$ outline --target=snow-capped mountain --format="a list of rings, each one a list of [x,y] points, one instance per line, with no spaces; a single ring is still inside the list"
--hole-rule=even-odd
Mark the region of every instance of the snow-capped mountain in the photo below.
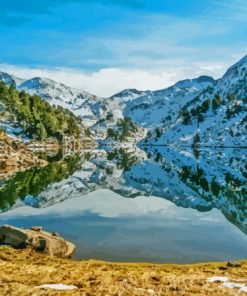
[[[157,144],[192,145],[225,146],[238,146],[247,147],[247,137],[246,133],[247,125],[246,126],[247,118],[247,56],[227,70],[224,76],[218,80],[211,86],[205,89],[192,99],[187,102],[176,114],[176,118],[171,122],[165,122],[160,127],[159,132],[153,133],[147,143]]]
[[[152,92],[150,91],[142,91],[135,89],[126,89],[110,97],[111,100],[115,100],[117,99],[121,100],[121,102],[131,101],[134,100],[139,97],[150,94]]]
[[[35,94],[48,101],[50,104],[62,107],[68,109],[73,112],[76,116],[85,117],[85,123],[90,126],[91,124],[90,119],[93,115],[92,111],[86,106],[85,102],[90,101],[95,102],[101,100],[99,98],[85,91],[84,91],[69,87],[61,83],[56,82],[50,79],[38,77],[36,77],[25,81],[18,86],[18,90],[23,90],[30,94]]]
[[[128,102],[126,107],[124,111],[124,115],[129,117],[135,122],[147,128],[154,128],[160,126],[164,123],[170,122],[176,118],[179,111],[185,104],[193,99],[204,90],[209,87],[213,86],[215,82],[212,77],[203,76],[193,79],[189,79],[181,81],[172,86],[165,89],[151,92],[149,92],[145,95],[135,99],[134,101]]]
[[[9,86],[11,85],[16,86],[16,82],[15,81],[14,76],[8,74],[0,71],[0,81],[6,82],[5,83]]]
[[[233,93],[239,100],[244,99],[246,99],[247,95],[247,55],[243,57],[243,58],[228,69],[222,79],[218,80],[216,87],[216,91],[223,96],[227,96],[228,94]]]
[[[123,131],[121,126],[125,123],[123,112],[124,107],[123,102],[118,96],[115,99],[103,98],[98,97],[84,91],[72,88],[65,85],[46,78],[36,77],[25,81],[21,81],[17,78],[6,73],[2,73],[2,80],[9,85],[13,85],[20,91],[24,91],[32,95],[37,94],[52,105],[59,106],[69,110],[82,119],[83,125],[90,128],[92,137],[96,140],[106,140],[109,129],[114,130],[115,133],[122,133]],[[132,130],[130,126],[130,131],[123,140],[134,143],[143,139],[146,135],[145,129],[141,128],[136,125]],[[143,92],[134,91],[136,96],[145,93]],[[124,93],[131,95],[129,90]],[[135,98],[133,94],[132,99]],[[119,138],[123,138],[120,135]]]
[[[52,104],[61,106],[70,110],[76,115],[81,117],[85,126],[90,127],[95,139],[105,139],[109,129],[119,130],[117,126],[124,118],[128,118],[137,125],[149,130],[149,143],[156,144],[183,144],[192,145],[195,135],[199,134],[201,142],[210,145],[246,146],[246,108],[247,86],[247,55],[231,67],[221,79],[216,80],[208,76],[201,76],[197,78],[180,81],[165,89],[154,91],[141,91],[134,89],[127,89],[109,98],[101,98],[80,90],[75,89],[49,79],[38,77],[17,83],[17,78],[5,73],[0,73],[0,79],[9,84],[15,84],[19,90],[24,90],[29,93],[39,95]],[[145,136],[146,132],[139,131],[142,135],[138,140]]]
[[[19,91],[24,91],[32,95],[36,94],[42,98],[47,101],[52,105],[59,106],[68,109],[73,112],[76,116],[80,116],[83,120],[86,126],[91,126],[97,122],[94,112],[91,107],[101,101],[102,99],[85,91],[72,88],[61,83],[54,81],[50,79],[39,77],[35,77],[31,79],[25,80],[3,72],[0,72],[0,81],[4,81],[8,86],[12,85],[16,87]]]

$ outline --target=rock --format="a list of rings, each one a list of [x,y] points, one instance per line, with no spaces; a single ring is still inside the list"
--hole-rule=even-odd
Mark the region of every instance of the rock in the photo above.
[[[16,228],[6,225],[7,226],[2,226],[0,229],[0,243],[8,244],[14,247],[15,248],[25,248],[27,244],[27,240],[28,238],[27,234],[20,229]]]
[[[23,229],[15,227],[9,225],[5,225],[0,228],[0,244],[8,244],[16,248],[24,248],[28,246],[32,247],[36,251],[43,252],[51,256],[63,258],[71,258],[75,251],[75,245],[65,240],[59,236],[54,236],[53,234],[43,231],[41,226],[36,226],[32,227],[29,229]]]
[[[39,226],[33,226],[29,229],[36,231],[42,231],[43,229],[43,227]]]
[[[53,231],[52,236],[59,237],[60,237],[60,234],[58,232],[54,232]]]
[[[30,168],[35,166],[39,166],[44,167],[49,163],[47,161],[39,158],[35,153],[35,151],[30,150],[28,147],[29,143],[24,143],[20,140],[16,138],[11,138],[6,134],[4,139],[0,138],[0,167],[1,169],[0,174],[0,178],[5,178],[19,171]]]
[[[219,270],[227,270],[229,268],[225,266],[221,266],[220,265]]]
[[[227,265],[228,267],[232,267],[237,268],[241,267],[241,264],[239,262],[229,261],[228,260]]]

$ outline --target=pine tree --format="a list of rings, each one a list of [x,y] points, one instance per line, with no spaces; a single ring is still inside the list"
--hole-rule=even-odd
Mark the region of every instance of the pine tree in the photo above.
[[[183,124],[188,125],[189,124],[191,120],[190,116],[190,112],[186,110],[182,111],[182,120]]]
[[[201,141],[199,133],[196,133],[196,134],[193,139],[192,147],[196,147],[200,146],[200,143]]]
[[[212,107],[214,111],[216,111],[221,103],[221,100],[219,95],[215,95],[214,99],[212,101]]]

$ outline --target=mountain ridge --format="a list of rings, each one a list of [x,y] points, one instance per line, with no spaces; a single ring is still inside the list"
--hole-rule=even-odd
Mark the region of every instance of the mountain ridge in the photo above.
[[[200,125],[202,130],[209,129],[217,129],[217,119],[222,127],[232,130],[233,125],[238,126],[234,129],[236,133],[245,133],[244,129],[239,128],[238,123],[245,123],[247,88],[247,55],[246,55],[226,71],[222,78],[215,80],[212,76],[202,75],[196,78],[182,80],[166,88],[153,91],[148,90],[144,91],[135,89],[126,89],[108,98],[101,98],[80,90],[69,87],[64,84],[46,78],[36,77],[23,81],[17,85],[16,78],[6,73],[0,72],[0,79],[10,84],[14,82],[19,90],[23,90],[31,94],[37,94],[50,103],[68,109],[76,115],[80,117],[85,126],[90,128],[97,139],[107,139],[108,129],[118,130],[117,126],[122,119],[128,118],[135,124],[149,131],[149,138],[147,143],[152,144],[160,144],[185,143],[180,138],[188,138],[192,139],[196,133],[200,133]],[[191,130],[188,129],[189,124],[183,125],[184,116],[189,112],[193,112],[194,108],[199,113],[189,117],[200,117],[199,121],[191,120]],[[211,132],[213,135],[212,139],[203,134],[203,142],[207,141],[213,144],[214,140],[218,145],[220,142],[216,139],[225,138],[218,133]],[[161,134],[169,129],[174,132],[174,136],[154,137],[159,128]],[[240,113],[239,121],[234,120],[233,115],[230,124],[226,122],[224,118],[235,112]],[[227,142],[229,144],[240,145],[240,140],[233,143],[231,138],[229,141],[220,141],[223,145]],[[202,116],[207,117],[208,125],[204,128],[202,125]],[[215,106],[220,103],[215,98],[222,97],[225,103]],[[209,97],[211,103],[215,105],[209,108],[206,101]],[[185,129],[179,139],[175,134],[179,135],[179,129]],[[190,139],[186,144],[193,145]],[[226,101],[229,96],[233,99]],[[141,137],[146,137],[144,132]],[[198,106],[204,102],[204,106]]]

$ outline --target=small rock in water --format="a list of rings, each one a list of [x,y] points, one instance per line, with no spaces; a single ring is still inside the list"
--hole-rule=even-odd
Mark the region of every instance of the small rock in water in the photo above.
[[[237,268],[241,267],[241,264],[237,262],[232,261],[228,261],[227,263],[227,267],[233,267]]]

